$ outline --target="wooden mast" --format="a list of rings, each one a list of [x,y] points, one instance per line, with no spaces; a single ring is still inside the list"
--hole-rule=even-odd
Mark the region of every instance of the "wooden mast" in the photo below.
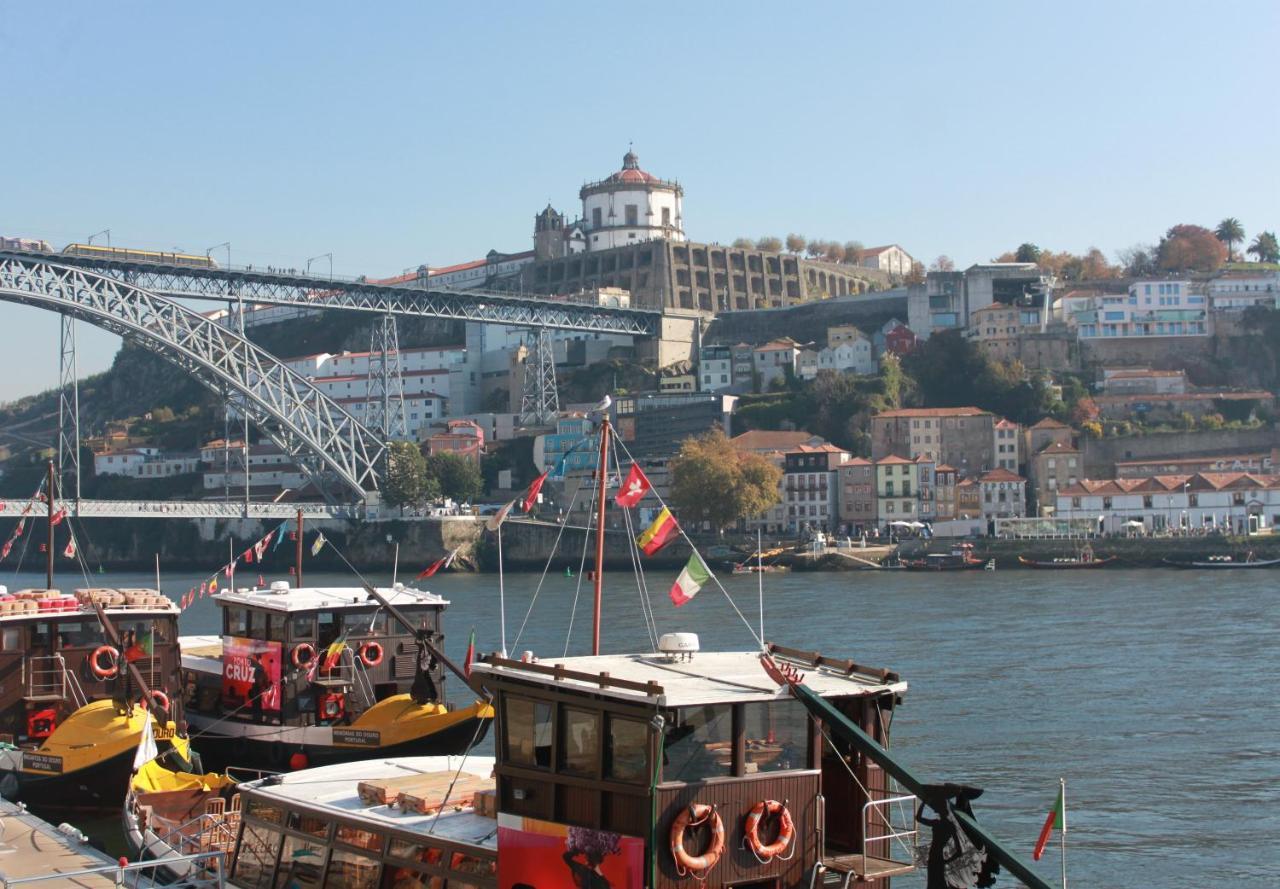
[[[304,526],[303,513],[300,507],[296,513],[295,569],[295,588],[301,588],[303,584],[303,538]]]
[[[55,468],[53,460],[49,460],[47,470],[48,474],[47,523],[47,548],[46,570],[47,578],[46,589],[52,589],[54,581],[55,539],[54,526],[54,519],[57,493]]]
[[[611,428],[607,413],[602,418],[600,438],[600,454],[597,472],[597,530],[594,587],[592,653],[594,657],[600,655],[600,633],[601,615],[605,519],[606,503],[607,461],[609,440]]]

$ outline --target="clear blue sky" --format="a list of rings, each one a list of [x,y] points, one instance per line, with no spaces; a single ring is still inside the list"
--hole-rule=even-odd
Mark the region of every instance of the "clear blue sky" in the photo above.
[[[687,234],[700,241],[789,232],[872,244],[897,242],[926,263],[944,252],[963,266],[1030,240],[1055,249],[1113,251],[1157,236],[1171,224],[1240,217],[1248,233],[1280,227],[1280,129],[1274,108],[1280,3],[895,4],[463,4],[387,3],[57,4],[0,0],[0,65],[8,120],[1,150],[0,233],[46,238],[59,247],[109,226],[113,243],[195,251],[230,240],[233,261],[292,266],[332,250],[339,274],[389,274],[426,262],[439,265],[530,247],[533,215],[547,202],[573,213],[580,184],[616,170],[630,140],[647,170],[685,184]],[[0,352],[0,401],[51,386],[57,375],[55,315],[0,304],[7,336]],[[97,332],[84,337],[82,368],[105,368],[118,341]]]

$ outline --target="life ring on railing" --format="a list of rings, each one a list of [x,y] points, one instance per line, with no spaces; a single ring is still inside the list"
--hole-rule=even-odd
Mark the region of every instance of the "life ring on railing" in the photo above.
[[[291,661],[294,667],[299,668],[309,667],[316,657],[316,650],[314,646],[306,642],[302,642],[294,647],[291,654]]]
[[[677,873],[682,877],[691,873],[699,879],[718,862],[725,848],[725,839],[723,823],[714,806],[706,804],[693,803],[684,808],[673,822],[670,833],[670,842],[671,852],[676,865]],[[699,825],[709,820],[712,833],[710,845],[706,851],[696,856],[690,855],[684,848],[684,835],[687,828]]]
[[[100,680],[113,678],[117,676],[119,671],[119,660],[117,650],[108,645],[103,645],[96,648],[89,658],[90,669],[94,676]],[[109,667],[101,667],[99,657],[106,653],[109,657]]]
[[[361,660],[366,667],[376,667],[383,661],[384,651],[382,645],[374,641],[368,641],[363,644],[358,652]]]
[[[775,800],[766,800],[758,803],[752,808],[746,817],[744,825],[744,841],[756,857],[764,863],[784,853],[794,837],[795,830],[793,819],[785,803],[780,803]],[[780,819],[778,837],[771,843],[765,844],[759,839],[759,824],[764,817],[775,815]]]
[[[166,694],[159,689],[152,689],[150,693],[151,701],[154,705],[167,713],[170,709],[170,700]]]

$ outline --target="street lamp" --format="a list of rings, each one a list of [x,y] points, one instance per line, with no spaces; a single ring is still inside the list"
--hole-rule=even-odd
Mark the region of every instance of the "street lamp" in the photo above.
[[[1189,510],[1190,508],[1188,489],[1189,491],[1189,481],[1183,483],[1182,488],[1186,504],[1186,508],[1184,511],[1187,516],[1187,522],[1189,526],[1190,514]]]
[[[311,263],[323,258],[327,258],[329,263],[329,277],[331,281],[333,277],[333,253],[328,253],[307,259],[306,264],[306,272],[309,276]]]
[[[85,245],[92,245],[93,239],[102,235],[106,236],[108,249],[111,247],[111,233],[109,228],[89,236]]]
[[[229,269],[231,266],[231,246],[229,242],[224,242],[211,247],[206,250],[206,257],[209,258],[212,251],[221,248],[225,248],[227,252],[227,265]]]

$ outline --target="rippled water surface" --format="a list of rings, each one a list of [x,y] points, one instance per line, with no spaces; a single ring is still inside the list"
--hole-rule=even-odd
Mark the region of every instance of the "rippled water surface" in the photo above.
[[[1107,569],[1092,572],[1004,571],[932,575],[884,572],[772,575],[765,580],[765,631],[769,640],[898,670],[911,686],[894,724],[893,747],[910,768],[926,779],[962,780],[987,788],[976,808],[979,819],[1028,856],[1062,775],[1068,781],[1068,879],[1077,887],[1194,887],[1280,884],[1280,571],[1205,572]],[[578,579],[548,576],[521,640],[514,639],[540,577],[524,573],[506,577],[507,647],[548,657],[563,652]],[[461,659],[472,626],[482,651],[500,647],[497,576],[449,575],[432,579],[430,588],[453,601],[445,620],[448,653]],[[678,612],[665,599],[674,571],[651,575],[659,631],[696,630],[704,647],[750,647],[753,638],[719,592],[710,586]],[[642,649],[646,633],[633,577],[615,574],[607,583],[602,646],[613,651]],[[759,618],[754,578],[725,578],[728,589],[753,627]],[[583,583],[570,651],[584,654],[590,634],[590,587]],[[201,599],[182,618],[183,633],[216,632],[215,608]],[[93,578],[97,585],[153,584],[145,575],[118,574]],[[1056,884],[1060,863],[1056,842],[1037,867]],[[175,598],[200,578],[164,577],[164,589]],[[43,584],[43,576],[8,576],[10,588]],[[307,583],[350,584],[348,577],[310,575]],[[895,878],[894,886],[922,886],[922,877]],[[450,695],[461,698],[459,683],[451,681]]]

